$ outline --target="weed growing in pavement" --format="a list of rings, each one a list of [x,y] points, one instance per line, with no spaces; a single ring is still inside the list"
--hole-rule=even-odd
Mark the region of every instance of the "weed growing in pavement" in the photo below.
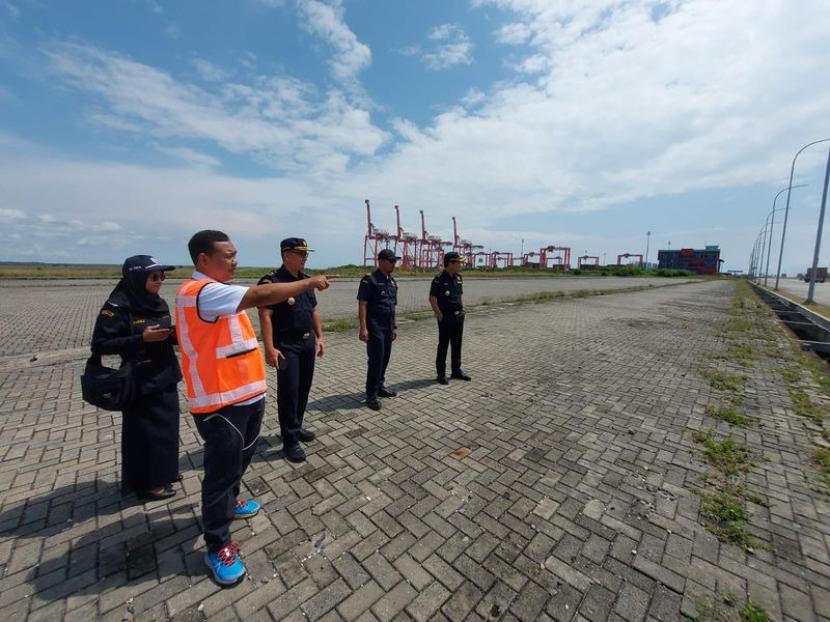
[[[740,413],[733,406],[719,406],[707,405],[705,408],[706,415],[716,419],[724,421],[732,425],[746,428],[751,427],[754,423],[753,419]]]
[[[745,445],[738,443],[732,439],[728,438],[721,440],[715,440],[713,429],[706,432],[695,432],[693,436],[694,442],[704,445],[704,454],[708,463],[727,476],[731,476],[748,471],[752,464],[751,459],[751,450]]]
[[[721,541],[738,545],[747,550],[753,550],[759,546],[749,535],[745,528],[749,517],[742,499],[726,492],[718,492],[713,494],[697,491],[702,498],[701,511],[705,526]]]
[[[747,378],[745,374],[736,374],[709,368],[703,371],[703,375],[714,389],[723,391],[738,392],[742,390],[746,382]]]
[[[333,333],[344,332],[357,328],[357,320],[352,318],[342,319],[328,321],[323,324],[324,331]]]
[[[746,367],[752,364],[756,357],[755,349],[751,345],[743,344],[731,346],[727,351],[712,354],[711,358],[718,360],[723,360],[736,363]]]
[[[771,622],[771,618],[764,608],[760,605],[749,600],[740,611],[740,617],[742,622]]]
[[[830,451],[826,448],[816,448],[814,451],[814,458],[824,474],[825,483],[830,487]]]
[[[818,425],[823,425],[824,414],[811,400],[807,393],[801,387],[790,384],[788,388],[789,394],[795,410],[797,414],[808,418]]]

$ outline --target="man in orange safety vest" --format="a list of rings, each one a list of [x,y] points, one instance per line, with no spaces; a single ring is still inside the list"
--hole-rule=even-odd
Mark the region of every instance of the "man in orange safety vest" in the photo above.
[[[196,270],[180,287],[176,296],[176,330],[187,391],[187,400],[197,428],[204,442],[204,475],[202,485],[202,509],[204,536],[207,547],[205,561],[215,580],[222,585],[233,585],[244,577],[246,570],[240,558],[238,545],[230,540],[229,526],[234,519],[250,518],[260,510],[260,504],[253,500],[239,500],[241,479],[253,456],[263,417],[266,386],[264,362],[246,309],[279,303],[310,289],[325,290],[329,285],[328,277],[319,276],[288,283],[272,283],[248,287],[229,284],[237,268],[237,251],[227,235],[221,231],[203,230],[193,235],[187,245]]]

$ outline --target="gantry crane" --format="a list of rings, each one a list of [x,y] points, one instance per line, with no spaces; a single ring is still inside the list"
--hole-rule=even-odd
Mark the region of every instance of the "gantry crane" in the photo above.
[[[625,264],[621,263],[623,258],[628,259],[634,257],[638,258],[637,265],[640,269],[643,267],[643,254],[634,254],[626,252],[617,256],[617,265],[632,265],[632,262],[628,262]]]
[[[443,240],[440,236],[429,235],[425,226],[425,219],[423,210],[420,210],[421,224],[420,252],[418,256],[418,267],[425,270],[430,269],[440,269],[443,263],[444,249],[445,246],[451,246],[452,242]]]
[[[578,257],[578,261],[577,266],[578,269],[595,269],[599,267],[599,263],[600,259],[599,256],[591,256],[586,254],[582,256]]]
[[[475,255],[474,251],[483,248],[483,245],[478,245],[474,244],[468,240],[460,239],[458,234],[457,221],[455,216],[452,217],[453,227],[453,250],[463,257],[468,266],[475,267]]]
[[[401,257],[401,268],[405,269],[409,269],[417,267],[417,250],[418,236],[414,233],[406,231],[402,228],[400,218],[400,210],[398,205],[394,206],[396,214],[396,234],[394,237],[394,244],[395,254]]]
[[[365,203],[367,215],[367,231],[364,238],[364,265],[369,265],[368,262],[371,261],[371,265],[377,265],[377,255],[381,248],[388,248],[391,241],[395,238],[387,231],[376,228],[372,222],[370,204],[369,199],[365,199]]]

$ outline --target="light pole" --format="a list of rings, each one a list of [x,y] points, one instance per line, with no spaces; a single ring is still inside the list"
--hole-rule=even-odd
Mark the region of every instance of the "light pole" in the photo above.
[[[781,190],[776,194],[774,198],[772,211],[770,213],[772,216],[772,220],[770,223],[770,229],[768,249],[767,248],[766,264],[764,280],[764,286],[767,287],[767,279],[769,272],[769,265],[774,227],[774,213],[777,211],[781,211],[780,209],[776,210],[776,202],[778,197],[783,193],[792,190],[788,187]],[[791,187],[794,188],[806,187],[808,184],[801,184]]]
[[[782,232],[782,238],[780,247],[775,287],[776,292],[779,287],[779,282],[781,271],[782,262],[788,215],[794,170],[797,157],[806,149],[811,146],[820,143],[830,141],[830,138],[826,139],[822,139],[811,142],[803,146],[795,155],[792,162],[785,211],[785,215]]]
[[[812,267],[807,299],[804,303],[809,304],[814,303],[814,294],[820,248],[821,243],[824,219],[828,189],[828,183],[830,180],[830,151],[828,151],[828,159],[825,176],[819,219],[817,227],[816,243],[815,243]]]
[[[645,269],[648,270],[648,260],[649,252],[650,238],[651,232],[647,230],[647,243],[645,257]]]

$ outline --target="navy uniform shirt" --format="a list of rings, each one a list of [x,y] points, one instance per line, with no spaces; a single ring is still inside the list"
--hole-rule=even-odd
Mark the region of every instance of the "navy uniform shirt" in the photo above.
[[[451,313],[462,309],[463,279],[459,273],[451,277],[445,269],[437,276],[433,279],[430,290],[430,297],[436,297],[438,306],[442,313]]]
[[[316,294],[312,288],[294,297],[294,303],[290,305],[288,301],[268,306],[273,311],[272,316],[273,337],[276,343],[280,335],[291,336],[300,335],[309,332],[313,332],[313,323],[312,318],[313,312],[317,305]],[[295,277],[283,267],[271,272],[260,279],[258,284],[275,283],[287,283],[309,278],[304,272]]]
[[[385,321],[394,317],[397,300],[397,284],[394,278],[386,275],[379,269],[371,274],[364,276],[360,282],[357,298],[360,302],[367,302],[367,320]]]

